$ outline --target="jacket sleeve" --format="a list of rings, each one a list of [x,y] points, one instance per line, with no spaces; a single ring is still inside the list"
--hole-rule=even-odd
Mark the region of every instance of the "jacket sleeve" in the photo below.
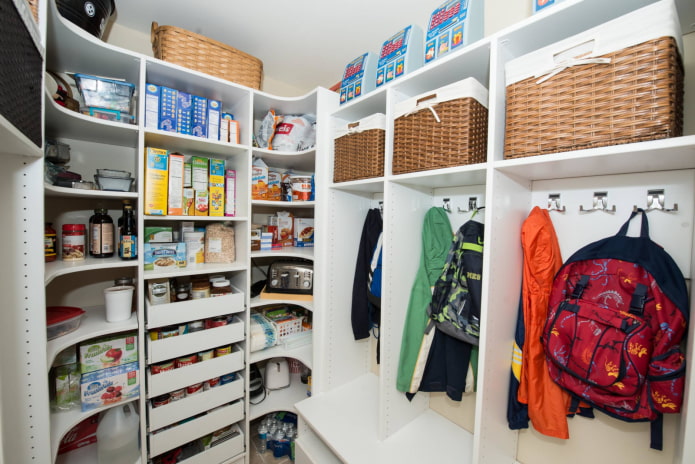
[[[514,430],[529,428],[528,406],[518,400],[517,395],[519,389],[522,366],[522,353],[524,342],[525,332],[522,303],[521,298],[517,316],[517,323],[513,350],[511,372],[509,387],[507,414],[509,428]]]
[[[354,338],[357,340],[368,338],[370,334],[371,325],[368,292],[368,278],[373,252],[377,243],[379,235],[382,230],[382,222],[381,215],[378,209],[370,209],[367,214],[363,228],[357,253],[356,267],[353,284],[352,297],[351,319]]]

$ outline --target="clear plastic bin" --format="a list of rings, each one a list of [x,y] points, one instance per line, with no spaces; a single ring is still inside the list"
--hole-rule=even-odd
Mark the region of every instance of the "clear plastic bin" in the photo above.
[[[115,110],[130,114],[135,87],[134,84],[123,81],[76,73],[74,78],[84,102],[84,106]]]

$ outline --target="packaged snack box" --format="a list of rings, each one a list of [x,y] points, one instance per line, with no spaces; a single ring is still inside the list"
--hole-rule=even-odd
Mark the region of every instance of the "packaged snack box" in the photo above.
[[[82,374],[105,369],[121,365],[138,361],[138,339],[136,331],[113,336],[103,337],[84,342],[79,345],[79,356],[80,370]]]
[[[107,405],[113,404],[139,396],[139,378],[138,374],[139,362],[130,363],[81,375],[81,401],[82,411],[89,411]]]

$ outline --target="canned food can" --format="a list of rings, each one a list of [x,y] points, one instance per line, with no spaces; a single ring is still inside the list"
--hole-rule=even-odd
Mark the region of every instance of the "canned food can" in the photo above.
[[[232,348],[231,345],[227,345],[229,346],[219,347],[215,349],[215,357],[218,357],[230,354],[232,352]]]
[[[220,377],[215,377],[211,379],[210,379],[205,382],[203,386],[205,391],[210,390],[208,389],[214,388],[220,385],[221,379]]]
[[[185,396],[185,390],[186,389],[182,388],[181,389],[175,390],[169,393],[171,403],[172,402],[177,401],[184,398]]]
[[[306,201],[310,200],[311,194],[311,177],[307,176],[291,176],[292,188],[292,201]]]
[[[164,339],[176,336],[180,335],[179,334],[179,330],[178,326],[174,327],[168,327],[162,328],[160,332],[159,339]]]
[[[173,370],[175,368],[173,359],[169,361],[161,362],[162,363],[152,364],[150,367],[151,374],[154,375],[159,373]]]
[[[188,366],[194,364],[198,362],[198,355],[196,354],[191,354],[193,355],[189,355],[181,357],[176,359],[175,363],[175,367],[178,368]]]
[[[227,325],[227,318],[223,316],[219,316],[221,317],[216,317],[211,319],[207,319],[205,322],[205,328],[208,329],[219,327]]]
[[[203,383],[201,382],[186,387],[186,396],[190,396],[199,393],[203,391]]]
[[[171,396],[168,394],[164,394],[154,398],[151,400],[152,404],[152,407],[155,408],[168,404],[171,402]]]
[[[203,330],[205,329],[205,325],[203,321],[193,321],[188,323],[188,333],[191,333]]]
[[[209,360],[214,358],[214,350],[210,349],[212,350],[208,350],[201,352],[198,353],[199,360],[200,362]]]

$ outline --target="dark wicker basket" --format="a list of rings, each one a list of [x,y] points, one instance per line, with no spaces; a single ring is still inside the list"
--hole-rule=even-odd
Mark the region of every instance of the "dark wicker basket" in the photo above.
[[[611,60],[609,64],[589,64],[570,67],[541,83],[534,76],[507,86],[506,93],[505,158],[515,158],[673,137],[682,135],[684,72],[676,41],[671,37],[662,37],[604,55]]]
[[[334,175],[333,179],[334,183],[370,178],[382,177],[384,173],[385,139],[385,130],[375,128],[351,133],[338,137],[334,141]]]
[[[423,108],[414,113],[396,118],[394,122],[393,165],[393,174],[399,174],[486,162],[487,151],[488,110],[474,98],[465,97],[439,103],[432,106],[441,121],[436,120],[433,113],[427,108]]]

